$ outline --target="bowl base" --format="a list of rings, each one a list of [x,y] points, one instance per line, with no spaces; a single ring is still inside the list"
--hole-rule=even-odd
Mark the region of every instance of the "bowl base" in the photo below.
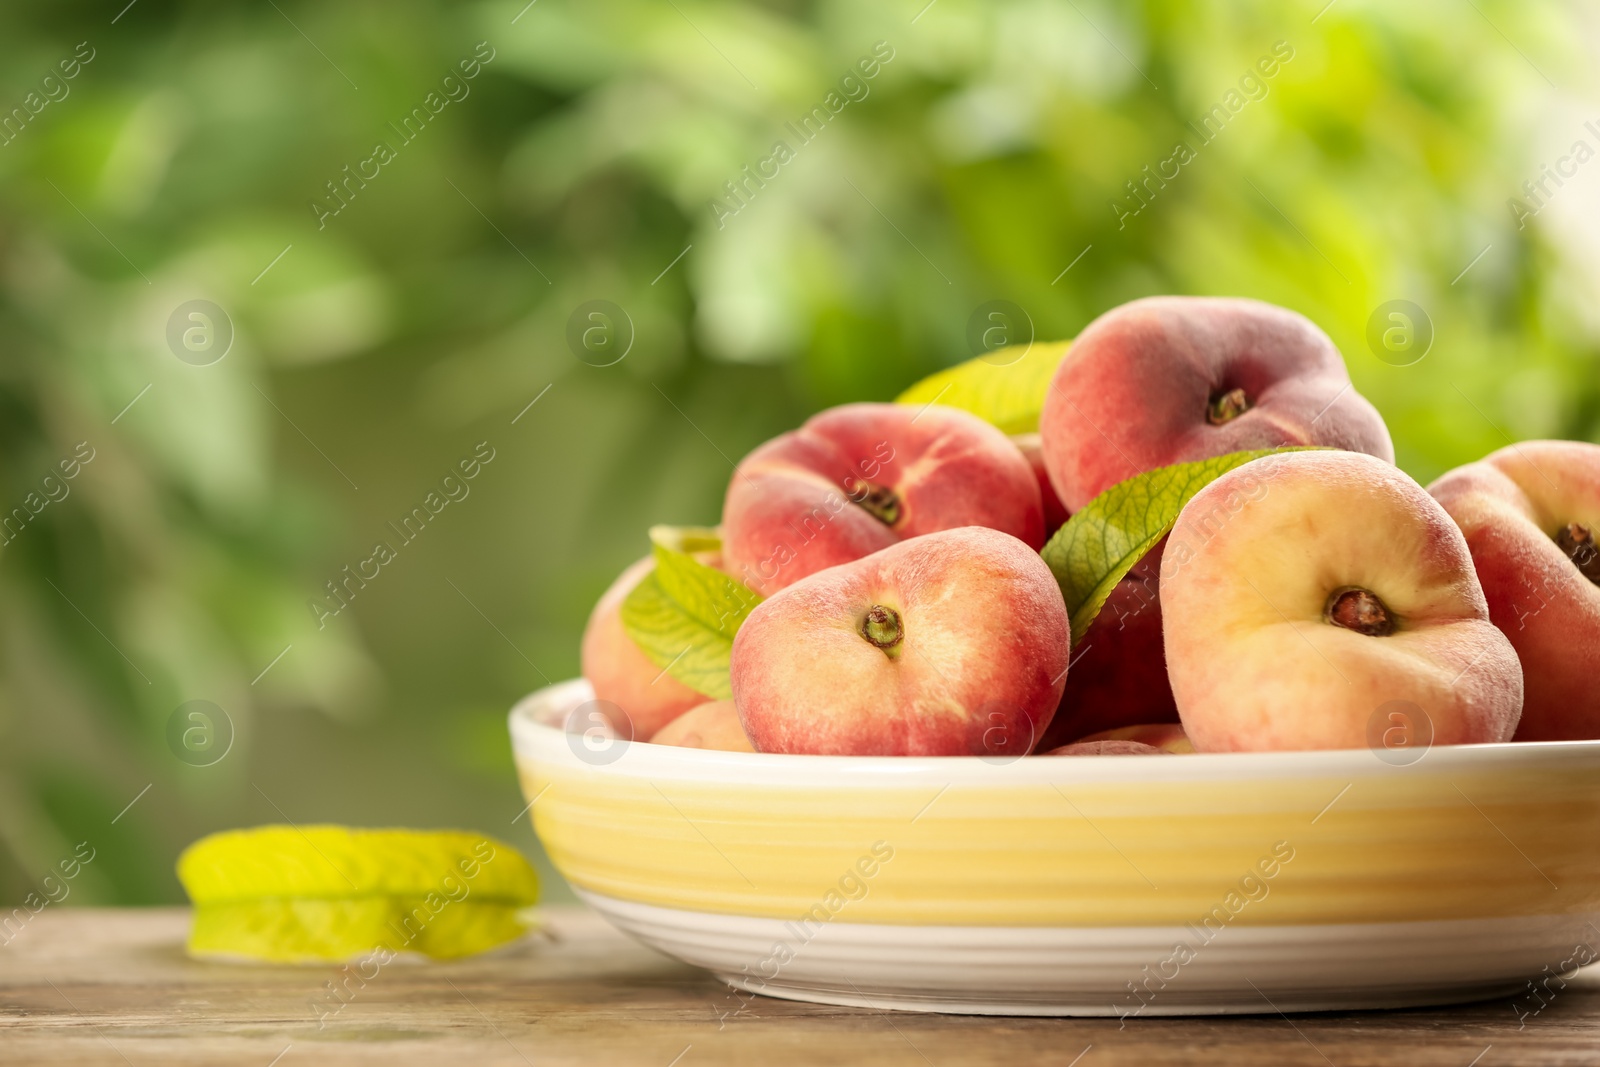
[[[1414,922],[1238,926],[1203,932],[1193,926],[1043,927],[906,925],[797,921],[693,911],[627,901],[579,889],[579,895],[622,931],[673,957],[710,971],[739,991],[793,1000],[881,1009],[984,1015],[1137,1017],[1414,1008],[1506,997],[1508,1014],[1530,994],[1528,976],[1575,970],[1572,959],[1591,959],[1598,914]]]
[[[975,1015],[1046,1017],[1127,1017],[1238,1015],[1420,1008],[1513,997],[1527,991],[1524,981],[1365,993],[1356,991],[1340,994],[1281,994],[1272,998],[1272,1006],[1254,992],[1230,999],[1225,996],[1191,1000],[1178,996],[1146,1002],[1143,1008],[1092,1001],[1038,1003],[1019,1000],[974,999],[957,996],[932,997],[747,980],[737,975],[717,972],[716,977],[738,990],[773,998],[829,1005],[915,1012]]]

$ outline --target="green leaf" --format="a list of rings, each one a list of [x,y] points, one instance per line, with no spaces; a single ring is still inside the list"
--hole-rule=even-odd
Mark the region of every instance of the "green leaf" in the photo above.
[[[762,598],[742,583],[675,546],[696,546],[695,551],[711,551],[721,546],[713,531],[658,526],[651,529],[656,566],[627,596],[620,611],[624,629],[650,660],[687,686],[714,699],[731,699],[729,664],[733,639],[740,625]]]
[[[896,398],[898,403],[923,405],[937,403],[974,413],[1009,434],[1037,432],[1041,410],[1057,367],[1072,344],[1071,340],[1002,348],[938,372],[914,384]]]
[[[1304,447],[1289,447],[1232,453],[1204,460],[1158,468],[1118,484],[1100,494],[1069,519],[1040,552],[1061,587],[1070,616],[1073,645],[1079,643],[1119,581],[1171,530],[1181,511],[1193,496],[1217,477],[1261,457],[1281,452],[1312,450]]]
[[[196,956],[242,957],[282,962],[353,959],[376,952],[412,952],[435,958],[453,958],[481,952],[520,937],[528,929],[516,913],[538,900],[538,876],[514,847],[482,835],[458,831],[366,830],[326,825],[265,827],[213,834],[190,845],[178,859],[177,873],[196,908],[188,948]]]

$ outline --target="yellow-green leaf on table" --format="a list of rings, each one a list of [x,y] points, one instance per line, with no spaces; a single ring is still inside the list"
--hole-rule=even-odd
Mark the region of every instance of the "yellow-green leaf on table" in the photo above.
[[[1055,534],[1040,553],[1060,584],[1070,617],[1074,646],[1080,641],[1120,580],[1171,530],[1180,513],[1194,495],[1219,476],[1259,458],[1280,452],[1308,450],[1291,447],[1237,452],[1195,462],[1181,463],[1149,471],[1107,489],[1074,514]]]
[[[407,897],[371,897],[325,900],[297,899],[265,899],[196,906],[188,949],[197,958],[258,960],[287,963],[352,961],[374,954],[410,952],[439,960],[475,955],[522,938],[529,928],[512,907],[470,900],[453,903],[434,914],[427,897]]]
[[[683,536],[678,528],[656,527],[651,530],[656,567],[626,596],[621,609],[622,624],[629,636],[653,663],[687,686],[713,699],[731,699],[729,667],[733,639],[747,615],[763,598],[737,580],[674,546],[681,544],[698,544],[697,552],[714,550],[707,536]]]
[[[178,859],[178,876],[195,907],[188,951],[194,956],[296,962],[351,960],[374,953],[414,953],[433,958],[453,958],[485,951],[521,937],[528,927],[516,914],[537,901],[538,875],[513,846],[474,832],[306,826],[271,826],[212,834],[190,845]]]
[[[1055,372],[1073,342],[1069,341],[1039,342],[998,349],[936,373],[912,385],[895,399],[899,403],[922,405],[936,403],[965,410],[979,416],[1010,435],[1038,431],[1040,413]]]

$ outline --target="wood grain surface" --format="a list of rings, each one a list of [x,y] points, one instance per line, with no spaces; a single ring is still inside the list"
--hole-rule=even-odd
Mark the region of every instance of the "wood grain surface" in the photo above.
[[[1236,1067],[1404,1065],[1408,1067],[1484,1067],[1600,1064],[1600,973],[1594,967],[1570,980],[1538,1014],[1522,1020],[1509,1000],[1421,1011],[1134,1020],[1021,1019],[892,1013],[737,996],[708,975],[633,943],[581,907],[545,910],[546,934],[489,956],[451,963],[396,962],[333,996],[326,984],[341,979],[339,968],[200,963],[184,956],[187,910],[45,910],[0,949],[0,1064],[214,1064],[289,1067],[311,1064],[638,1065],[645,1067],[702,1067],[709,1064],[873,1064],[945,1067],[980,1064],[1129,1065],[1227,1064]]]

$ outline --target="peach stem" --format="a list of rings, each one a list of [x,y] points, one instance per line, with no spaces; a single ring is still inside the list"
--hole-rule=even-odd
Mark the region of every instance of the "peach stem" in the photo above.
[[[1228,422],[1242,414],[1250,408],[1251,404],[1243,388],[1234,388],[1212,399],[1208,405],[1207,414],[1208,422],[1213,425],[1221,425]]]
[[[876,604],[868,609],[860,628],[861,635],[870,643],[888,653],[903,641],[903,629],[901,619],[897,611],[891,607]]]
[[[849,495],[850,500],[867,511],[886,525],[893,526],[899,519],[901,512],[901,503],[896,493],[890,488],[860,481]]]
[[[1557,533],[1556,540],[1558,545],[1584,576],[1594,583],[1600,586],[1600,551],[1597,547],[1592,531],[1584,524],[1574,522],[1568,524]]]
[[[1382,600],[1370,591],[1359,588],[1346,588],[1334,591],[1326,605],[1324,616],[1329,623],[1369,636],[1387,636],[1395,631],[1394,621]]]

